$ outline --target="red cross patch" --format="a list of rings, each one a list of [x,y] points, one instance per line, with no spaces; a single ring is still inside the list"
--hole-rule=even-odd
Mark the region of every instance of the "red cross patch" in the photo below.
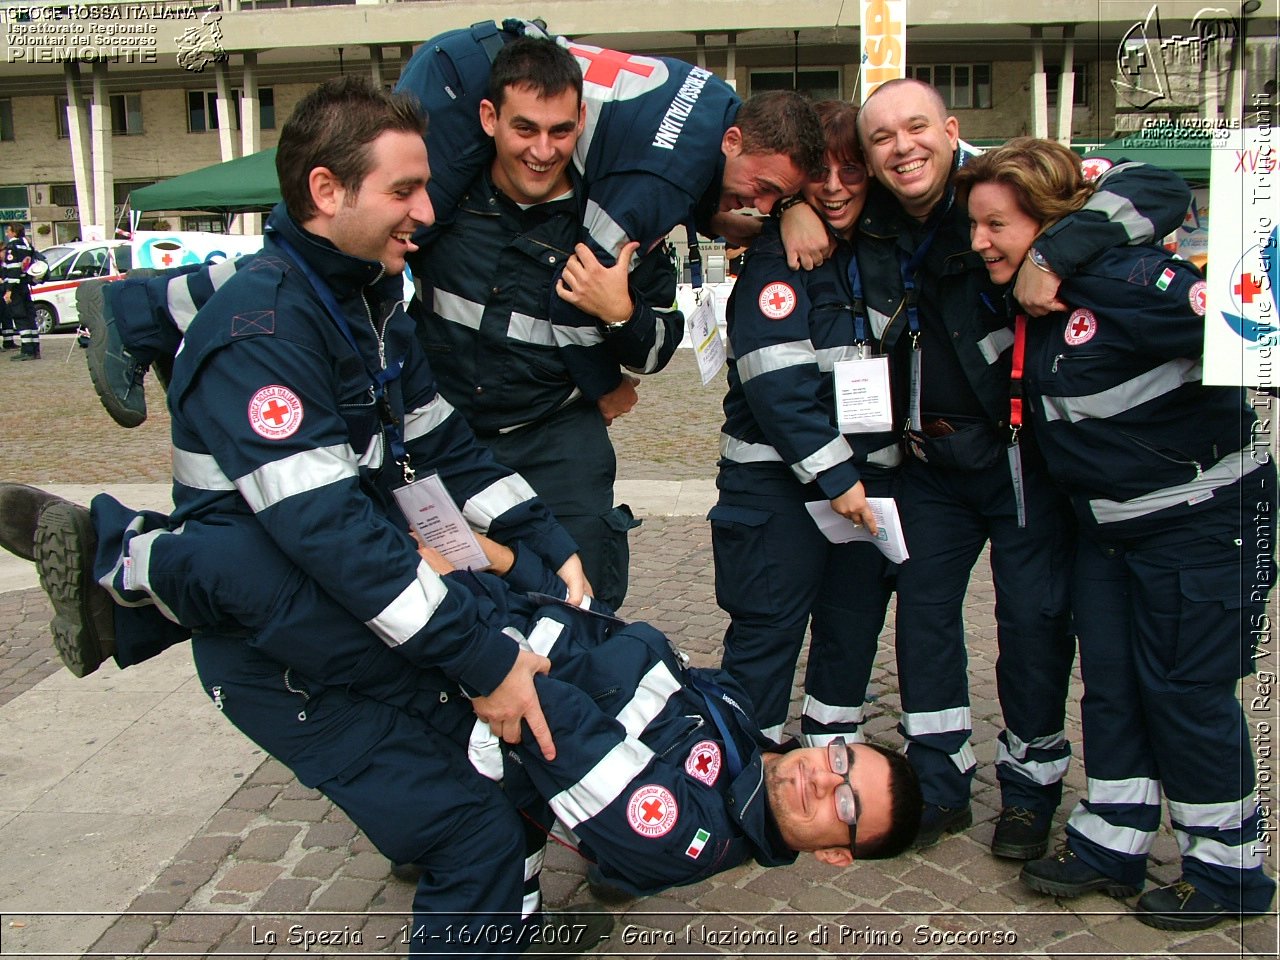
[[[673,794],[663,786],[655,784],[647,784],[635,790],[628,801],[627,810],[628,821],[634,831],[644,837],[657,838],[665,835],[675,826],[678,816],[678,807]]]
[[[1093,313],[1086,309],[1081,308],[1072,313],[1068,320],[1063,334],[1065,342],[1071,346],[1077,346],[1085,343],[1092,339],[1097,331],[1097,322]]]
[[[273,440],[285,439],[297,432],[303,419],[303,407],[297,395],[284,386],[272,385],[260,389],[253,395],[248,406],[248,417],[252,429],[262,437]]]
[[[695,745],[692,749],[685,763],[685,770],[688,775],[708,785],[714,785],[717,779],[722,765],[720,748],[718,744],[709,740],[704,740]]]
[[[1202,280],[1194,282],[1189,291],[1189,300],[1192,310],[1199,316],[1204,316],[1207,309],[1207,283]]]
[[[791,286],[783,282],[774,282],[769,284],[761,291],[758,301],[760,311],[766,317],[772,320],[780,320],[786,318],[794,311],[796,304],[796,294]]]
[[[1081,170],[1083,178],[1087,181],[1094,181],[1113,166],[1113,162],[1105,157],[1089,157],[1082,160],[1081,165]]]

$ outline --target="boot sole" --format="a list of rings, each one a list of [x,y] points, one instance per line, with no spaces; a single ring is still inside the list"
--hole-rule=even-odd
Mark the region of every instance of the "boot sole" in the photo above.
[[[971,808],[961,817],[948,823],[938,834],[923,841],[919,839],[913,844],[913,848],[919,850],[930,848],[942,840],[945,836],[959,833],[969,828],[973,822]]]
[[[1190,914],[1185,917],[1173,917],[1169,915],[1135,911],[1136,917],[1144,924],[1157,929],[1173,931],[1194,931],[1208,929],[1236,914]]]
[[[84,677],[96,670],[113,651],[114,639],[110,596],[94,581],[90,572],[96,541],[88,511],[71,503],[52,503],[42,512],[36,526],[34,554],[41,585],[50,598],[55,612],[50,626],[53,642],[64,664],[76,677]]]
[[[1028,861],[1042,859],[1047,852],[1048,844],[1047,840],[1033,844],[998,844],[993,842],[990,849],[993,856],[1005,859],[1020,861]]]
[[[86,352],[86,361],[92,384],[105,410],[121,427],[132,428],[140,425],[146,420],[145,393],[142,397],[142,410],[129,408],[111,388],[106,372],[108,342],[105,296],[105,281],[89,282],[77,289],[77,309],[82,323],[90,332],[90,340]]]
[[[1137,895],[1141,888],[1116,882],[1106,878],[1079,884],[1064,883],[1030,875],[1024,871],[1020,877],[1022,883],[1030,889],[1037,892],[1058,897],[1074,898],[1093,891],[1099,891],[1116,898],[1122,898]]]

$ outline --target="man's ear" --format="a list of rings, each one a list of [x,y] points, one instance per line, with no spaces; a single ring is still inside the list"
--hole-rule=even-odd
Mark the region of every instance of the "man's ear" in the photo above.
[[[736,126],[732,126],[724,132],[721,145],[722,153],[727,157],[733,157],[742,152],[743,141],[742,132],[740,128]]]
[[[846,847],[834,847],[815,850],[813,855],[821,862],[833,866],[844,868],[852,865],[853,859],[851,851]]]
[[[498,112],[493,102],[487,99],[483,99],[480,104],[479,109],[479,117],[482,128],[488,136],[494,137],[496,133],[498,120]]]
[[[325,167],[315,167],[309,172],[308,183],[313,204],[320,213],[329,217],[334,216],[343,201],[345,190],[329,168]]]

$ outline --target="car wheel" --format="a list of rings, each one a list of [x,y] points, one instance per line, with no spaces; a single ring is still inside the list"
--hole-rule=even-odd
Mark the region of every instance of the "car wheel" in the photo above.
[[[58,324],[58,314],[56,308],[49,303],[39,302],[34,305],[34,313],[38,332],[43,335],[54,332]]]

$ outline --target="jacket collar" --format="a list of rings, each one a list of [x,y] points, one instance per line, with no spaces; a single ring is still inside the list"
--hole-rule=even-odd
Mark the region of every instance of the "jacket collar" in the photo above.
[[[381,262],[353,256],[340,251],[328,240],[303,229],[286,210],[281,202],[272,211],[266,228],[268,244],[272,242],[272,232],[284,238],[307,262],[310,267],[329,284],[340,299],[355,291],[378,284],[383,280],[394,279],[398,286],[400,277],[388,278]]]
[[[741,825],[745,837],[752,847],[752,856],[763,866],[790,865],[797,857],[797,852],[791,849],[783,839],[768,803],[762,752],[757,750],[752,759],[728,789],[732,813]]]

